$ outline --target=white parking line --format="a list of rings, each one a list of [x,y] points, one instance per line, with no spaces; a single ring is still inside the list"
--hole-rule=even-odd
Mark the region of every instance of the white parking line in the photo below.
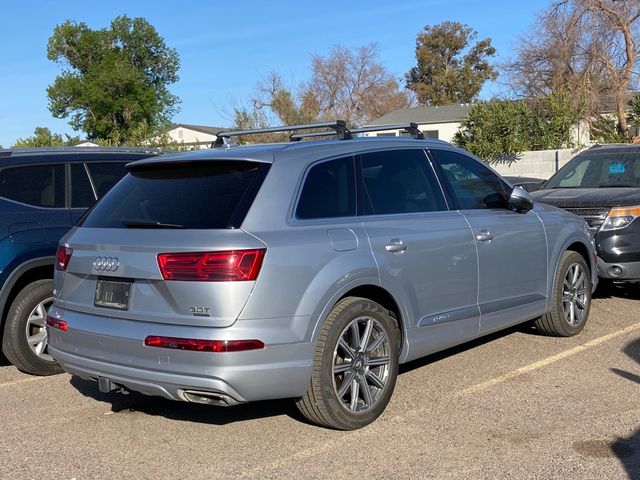
[[[39,376],[37,377],[31,377],[18,380],[4,383],[0,384],[0,388],[25,383],[41,380],[43,380],[47,378],[46,376]]]
[[[640,329],[640,323],[639,323],[594,339],[583,344],[557,354],[488,380],[459,391],[454,394],[454,398],[464,396],[484,390],[496,385],[507,381],[529,372],[540,369],[551,364],[555,363],[568,357],[600,345],[612,339],[626,334],[632,331]]]

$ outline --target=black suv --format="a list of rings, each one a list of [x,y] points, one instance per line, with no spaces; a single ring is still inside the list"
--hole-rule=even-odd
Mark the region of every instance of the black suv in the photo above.
[[[17,368],[28,373],[44,375],[62,371],[47,353],[46,312],[53,300],[52,287],[53,269],[58,241],[96,200],[109,190],[126,172],[124,165],[130,162],[158,155],[163,152],[153,149],[77,147],[0,150],[0,331],[3,353]]]
[[[532,193],[533,198],[537,201],[556,206],[583,217],[586,221],[595,237],[598,256],[598,274],[603,279],[623,281],[640,281],[640,220],[636,220],[640,215],[640,145],[597,145],[579,154],[553,175],[540,191]]]

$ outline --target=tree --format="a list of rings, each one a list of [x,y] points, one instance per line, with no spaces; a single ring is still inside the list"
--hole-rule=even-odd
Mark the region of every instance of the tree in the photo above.
[[[70,124],[74,129],[84,131],[90,139],[108,140],[114,144],[126,143],[132,130],[144,124],[153,131],[167,124],[173,114],[177,112],[178,98],[169,92],[168,86],[178,80],[179,57],[176,51],[167,47],[152,25],[142,18],[132,19],[126,16],[120,16],[113,20],[109,29],[92,30],[86,24],[67,21],[55,27],[53,34],[49,39],[47,53],[50,60],[64,65],[63,71],[47,89],[50,110],[55,118],[70,118]]]
[[[504,100],[478,103],[472,106],[460,129],[454,137],[454,143],[470,151],[489,163],[511,163],[517,160],[521,151],[567,148],[576,146],[576,142],[572,136],[573,129],[583,117],[584,103],[574,104],[570,95],[563,90],[533,101],[515,100]]]
[[[618,125],[618,130],[626,135],[627,129],[626,106],[628,93],[637,83],[638,72],[635,66],[640,47],[637,41],[640,31],[640,0],[555,0],[547,10],[540,15],[534,28],[536,35],[522,38],[515,59],[504,66],[516,94],[526,98],[548,95],[551,91],[562,88],[573,93],[575,98],[585,98],[586,109],[592,124],[596,123],[604,104],[610,101],[614,104]]]
[[[417,36],[415,52],[417,63],[405,76],[406,86],[415,92],[420,103],[430,105],[444,105],[456,103],[471,103],[476,99],[485,81],[497,79],[498,73],[488,60],[497,53],[489,38],[481,39],[472,45],[477,36],[477,32],[467,25],[456,22],[446,21],[434,26],[428,25]]]
[[[577,146],[577,142],[572,136],[575,127],[584,119],[585,111],[585,102],[583,98],[575,99],[565,88],[556,91],[552,91],[549,95],[530,101],[531,106],[530,129],[530,150],[539,150],[569,148]]]
[[[50,129],[46,127],[36,127],[33,136],[22,139],[22,138],[17,139],[13,148],[41,147],[46,147],[67,146],[74,145],[80,142],[79,137],[71,137],[66,134],[66,141],[60,134],[52,133]]]
[[[249,100],[249,106],[233,106],[234,122],[237,128],[246,129],[268,127],[276,124],[283,125],[303,124],[326,120],[342,119],[351,125],[360,126],[383,115],[410,105],[409,97],[405,92],[400,91],[398,82],[377,59],[377,48],[374,43],[355,49],[348,49],[338,46],[332,47],[328,56],[313,55],[311,65],[312,70],[310,79],[296,87],[286,85],[281,76],[276,72],[272,72],[256,85],[255,93]],[[279,141],[286,137],[281,134],[276,134],[244,139],[248,141]]]
[[[399,85],[393,75],[378,61],[378,46],[374,43],[351,49],[340,46],[332,47],[328,56],[313,55],[312,60],[312,77],[305,86],[303,95],[315,99],[321,118],[340,118],[354,125],[363,125],[372,120],[393,111],[408,107],[410,102],[406,93],[399,90]]]
[[[517,160],[519,153],[528,149],[530,144],[529,139],[531,108],[523,101],[510,101],[494,101],[477,103],[472,106],[466,118],[462,121],[460,129],[454,136],[453,143],[471,152],[489,163],[511,163]]]

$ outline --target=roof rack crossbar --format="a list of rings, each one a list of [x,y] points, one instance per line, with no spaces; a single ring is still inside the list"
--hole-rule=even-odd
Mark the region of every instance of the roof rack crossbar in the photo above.
[[[418,127],[418,124],[412,122],[405,124],[394,124],[373,126],[358,128],[349,130],[350,134],[355,134],[371,132],[395,130],[405,131],[411,134],[413,138],[420,139],[425,139],[424,135]],[[290,141],[299,141],[303,139],[315,137],[336,135],[336,131],[323,131],[319,132],[315,132],[300,134],[294,134],[290,135]]]
[[[239,136],[270,133],[285,132],[324,128],[328,128],[332,129],[332,133],[336,135],[341,139],[346,139],[351,138],[350,130],[346,127],[346,122],[342,120],[337,120],[333,122],[324,122],[309,124],[273,127],[269,128],[246,130],[231,130],[218,132],[216,140],[212,143],[212,148],[226,147],[230,145],[229,138]]]

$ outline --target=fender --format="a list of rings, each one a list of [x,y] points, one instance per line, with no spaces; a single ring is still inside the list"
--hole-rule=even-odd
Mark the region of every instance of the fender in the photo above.
[[[6,281],[2,286],[0,290],[0,312],[4,312],[7,303],[12,289],[22,276],[28,271],[36,268],[49,266],[53,267],[55,263],[55,256],[48,256],[28,260],[22,263],[10,273]],[[4,318],[2,318],[0,323],[4,324]]]
[[[381,282],[380,278],[371,276],[363,276],[352,280],[347,283],[336,285],[326,294],[318,304],[317,308],[312,315],[310,325],[311,330],[309,340],[314,343],[317,341],[321,328],[334,305],[346,294],[350,291],[358,287],[367,286],[376,286],[386,290],[398,306],[401,316],[404,321],[400,322],[399,326],[402,332],[403,344],[399,353],[401,358],[408,345],[407,336],[407,329],[408,319],[411,318],[411,314],[406,307],[407,303],[402,301],[402,297],[398,292]]]
[[[548,281],[547,292],[547,312],[553,295],[554,281],[562,254],[567,251],[569,246],[576,243],[583,245],[590,254],[586,260],[590,270],[592,287],[592,294],[598,283],[597,271],[593,256],[595,251],[593,244],[590,240],[576,234],[569,237],[552,252],[550,252],[550,259],[553,263],[550,264],[549,269],[550,277]]]

